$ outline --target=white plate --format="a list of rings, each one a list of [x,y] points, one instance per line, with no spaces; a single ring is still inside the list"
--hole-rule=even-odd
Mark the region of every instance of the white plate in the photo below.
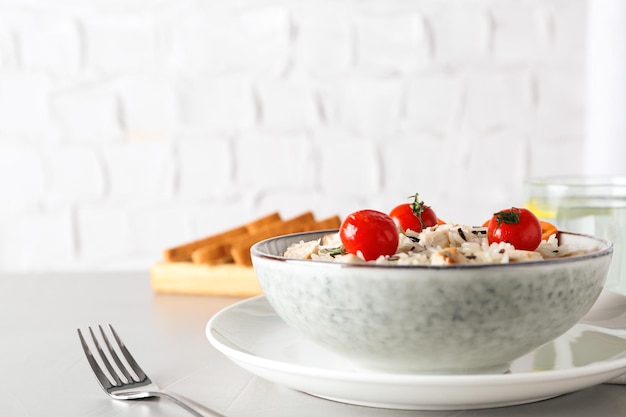
[[[609,381],[626,372],[626,331],[620,329],[626,328],[626,298],[605,291],[587,317],[563,336],[513,363],[510,373],[479,375],[431,375],[382,373],[356,368],[345,358],[330,352],[306,339],[280,319],[263,296],[242,301],[222,310],[207,323],[206,334],[212,345],[241,367],[262,378],[312,395],[345,403],[375,407],[399,409],[444,410],[488,408],[527,403],[550,398]]]

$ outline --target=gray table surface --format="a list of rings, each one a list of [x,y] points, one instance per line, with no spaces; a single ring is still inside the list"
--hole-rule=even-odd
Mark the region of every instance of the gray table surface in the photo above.
[[[205,327],[211,315],[239,300],[234,298],[163,295],[154,294],[149,285],[149,277],[147,273],[85,273],[0,276],[0,416],[23,417],[47,416],[82,417],[130,416],[185,416],[190,414],[165,400],[137,401],[112,401],[98,386],[80,347],[76,331],[97,324],[113,324],[130,349],[150,376],[163,387],[192,398],[230,417],[333,416],[429,416],[436,417],[481,416],[626,416],[626,386],[604,384],[549,400],[518,406],[481,410],[445,411],[413,411],[389,410],[355,406],[320,399],[261,379],[240,368],[212,347],[205,337]]]

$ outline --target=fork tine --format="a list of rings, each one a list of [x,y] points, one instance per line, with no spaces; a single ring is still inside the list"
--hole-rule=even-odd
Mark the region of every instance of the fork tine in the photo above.
[[[133,370],[137,375],[139,379],[143,381],[144,379],[149,380],[148,376],[144,372],[134,358],[130,353],[110,323],[109,327],[122,353],[129,364]]]
[[[108,359],[96,337],[91,327],[89,327],[89,330],[94,343],[102,361],[108,370],[115,382],[115,385],[122,385],[123,383],[115,369],[112,365]]]
[[[98,325],[99,329],[103,339],[111,355],[119,370],[122,372],[128,383],[137,382],[133,376],[129,372],[126,367],[122,362],[114,349],[111,344],[101,325]],[[142,379],[140,376],[140,380]]]
[[[89,364],[93,371],[102,388],[106,390],[111,388],[113,386],[95,359],[84,338],[80,329],[77,329],[83,350],[85,354]]]

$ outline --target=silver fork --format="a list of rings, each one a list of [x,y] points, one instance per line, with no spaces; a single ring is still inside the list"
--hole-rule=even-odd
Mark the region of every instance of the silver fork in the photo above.
[[[94,356],[80,330],[77,329],[82,347],[99,384],[106,393],[113,398],[123,400],[143,399],[151,397],[167,398],[198,417],[224,417],[224,416],[199,404],[194,401],[176,394],[162,390],[148,377],[135,360],[110,324],[109,328],[117,346],[116,350],[100,324],[99,326],[100,334],[105,344],[106,354],[91,327],[88,329],[100,360],[108,372],[109,377]],[[117,352],[119,351],[125,359],[126,363],[121,360]],[[115,367],[111,362],[109,358],[113,360]]]

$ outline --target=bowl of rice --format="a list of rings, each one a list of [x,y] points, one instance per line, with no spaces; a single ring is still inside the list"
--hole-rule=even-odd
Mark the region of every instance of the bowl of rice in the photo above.
[[[610,242],[593,236],[562,232],[543,241],[535,251],[519,251],[507,243],[487,244],[484,228],[447,224],[428,228],[413,235],[400,234],[397,254],[366,262],[351,255],[336,253],[337,230],[310,232],[274,237],[257,243],[251,249],[253,265],[264,295],[276,312],[284,321],[321,346],[343,356],[357,368],[395,373],[450,374],[506,373],[511,362],[561,335],[577,323],[592,306],[602,291],[610,265],[613,248]]]

